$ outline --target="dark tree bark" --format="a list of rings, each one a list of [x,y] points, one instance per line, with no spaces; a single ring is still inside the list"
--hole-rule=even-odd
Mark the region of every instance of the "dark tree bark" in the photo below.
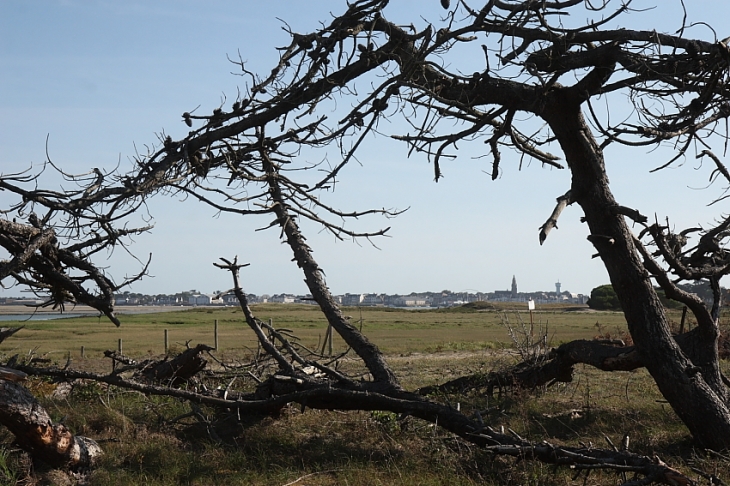
[[[397,378],[375,344],[371,342],[354,326],[347,321],[334,300],[325,282],[322,271],[312,255],[309,246],[305,243],[305,239],[288,208],[288,203],[282,193],[279,183],[279,175],[277,170],[270,160],[269,155],[262,150],[262,157],[273,208],[276,216],[278,225],[282,228],[285,240],[292,250],[296,263],[302,270],[305,276],[305,281],[314,299],[317,303],[331,326],[356,353],[364,362],[378,386],[389,388],[400,388]]]
[[[700,353],[693,353],[698,358],[704,354],[704,359],[694,362],[680,348],[672,336],[669,320],[649,277],[650,273],[644,266],[634,244],[635,240],[622,215],[616,211],[617,204],[609,188],[602,152],[582,117],[579,101],[569,89],[558,90],[550,96],[541,115],[550,125],[560,143],[573,176],[571,190],[572,197],[582,208],[591,233],[588,238],[595,246],[608,271],[613,286],[622,305],[629,329],[640,356],[664,396],[695,438],[705,447],[720,450],[730,448],[730,411],[728,407],[728,390],[721,377],[718,352],[719,327],[716,322],[704,320],[700,325],[698,335]]]

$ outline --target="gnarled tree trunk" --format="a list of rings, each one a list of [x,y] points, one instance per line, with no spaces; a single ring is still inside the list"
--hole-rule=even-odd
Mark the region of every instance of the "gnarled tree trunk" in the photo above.
[[[590,231],[589,239],[596,248],[607,269],[613,286],[621,302],[631,335],[642,360],[664,396],[695,438],[705,447],[720,450],[730,448],[730,411],[728,407],[728,393],[720,373],[717,345],[719,332],[716,321],[697,319],[701,328],[698,350],[690,355],[682,351],[671,334],[669,320],[650,279],[650,274],[642,261],[633,236],[609,188],[602,151],[596,142],[581,113],[579,95],[566,89],[554,91],[541,115],[551,126],[563,150],[572,173],[571,195],[582,208]]]

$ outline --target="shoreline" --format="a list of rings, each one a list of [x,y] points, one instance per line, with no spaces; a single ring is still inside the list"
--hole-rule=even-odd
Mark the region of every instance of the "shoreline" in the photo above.
[[[66,306],[62,313],[58,308],[54,309],[51,307],[41,308],[37,308],[20,305],[0,305],[0,315],[21,315],[44,314],[53,314],[96,315],[100,312],[86,305]],[[115,313],[119,315],[130,314],[161,313],[186,310],[196,308],[192,306],[142,306],[127,305],[115,307]],[[198,306],[198,308],[208,306]],[[219,306],[211,306],[214,308]]]

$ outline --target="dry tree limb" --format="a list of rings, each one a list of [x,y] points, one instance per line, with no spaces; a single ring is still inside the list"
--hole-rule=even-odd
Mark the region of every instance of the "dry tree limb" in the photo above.
[[[13,382],[21,382],[26,380],[27,374],[21,371],[6,367],[0,365],[0,380],[3,380]]]
[[[310,478],[314,476],[329,474],[333,474],[339,471],[339,469],[329,469],[331,470],[317,471],[312,473],[306,474],[294,480],[283,485],[284,486],[292,486],[296,484],[305,479]],[[444,1],[446,0],[442,0],[442,2]]]
[[[709,150],[705,149],[696,156],[697,159],[701,159],[702,157],[707,156],[711,158],[716,165],[716,169],[711,173],[710,180],[714,179],[718,173],[722,175],[726,181],[730,183],[730,173],[727,168],[713,152]]]
[[[0,261],[0,281],[10,278],[19,284],[26,285],[46,301],[38,307],[52,306],[63,310],[66,304],[86,304],[107,316],[118,327],[120,323],[114,312],[114,292],[145,274],[147,269],[147,264],[140,273],[120,285],[115,284],[102,270],[89,261],[93,253],[114,245],[121,237],[142,232],[149,228],[114,230],[110,228],[106,237],[98,234],[83,241],[64,246],[59,241],[60,237],[55,227],[42,227],[48,217],[41,220],[32,212],[27,224],[0,218],[0,247],[4,248],[13,258],[9,261]],[[0,174],[0,187],[6,184]],[[22,196],[33,197],[26,191]]]
[[[574,364],[586,364],[603,371],[632,371],[646,366],[635,346],[625,346],[620,340],[608,343],[602,340],[575,340],[563,344],[543,355],[519,363],[504,370],[481,374],[460,377],[442,384],[419,388],[416,392],[423,395],[438,393],[462,393],[470,391],[485,390],[490,395],[495,388],[515,388],[532,389],[560,382],[567,383],[572,381]],[[696,342],[701,331],[696,328],[689,332],[674,337],[681,348],[689,352],[696,347]]]
[[[23,326],[19,327],[15,327],[9,328],[4,327],[0,328],[0,343],[20,330],[23,329]]]
[[[568,190],[565,194],[557,198],[557,204],[552,213],[545,223],[540,228],[539,240],[541,245],[542,245],[553,228],[557,229],[557,223],[561,213],[566,207],[574,202],[570,190]]]
[[[234,285],[233,290],[239,302],[249,327],[254,331],[262,347],[277,363],[282,371],[292,378],[303,380],[311,380],[310,374],[301,372],[303,367],[311,367],[330,377],[343,386],[354,389],[362,388],[362,384],[358,383],[334,369],[316,361],[303,358],[283,334],[266,323],[261,321],[255,317],[248,304],[246,294],[240,286],[239,270],[249,264],[241,265],[237,263],[237,257],[232,261],[220,257],[223,264],[214,263],[216,267],[227,270],[231,273]],[[280,351],[264,332],[264,328],[283,345]],[[291,358],[285,357],[287,353]],[[293,365],[297,364],[299,368]]]
[[[173,388],[126,379],[117,374],[102,375],[65,369],[41,368],[18,366],[20,370],[33,375],[49,376],[65,380],[91,380],[152,395],[175,397],[217,408],[236,410],[240,413],[275,414],[283,407],[295,403],[304,407],[333,410],[381,410],[410,415],[438,425],[467,441],[484,447],[495,454],[508,455],[579,468],[618,470],[644,475],[645,479],[662,482],[666,478],[676,476],[677,472],[663,464],[658,464],[649,458],[626,452],[554,446],[548,443],[535,444],[516,436],[500,434],[469,418],[451,406],[437,403],[418,394],[390,388],[381,391],[348,389],[348,382],[337,381],[333,376],[316,380],[298,380],[294,377],[273,375],[272,380],[282,380],[288,378],[287,385],[268,389],[268,393],[244,395],[226,390],[199,391]],[[610,366],[619,369],[626,369],[623,349],[585,342],[562,347],[562,354],[582,354],[577,349],[588,347],[595,360],[599,353],[595,350],[602,350],[604,363],[614,360]],[[93,464],[95,449],[88,447],[92,455],[84,456],[69,452],[75,464]],[[60,426],[53,428],[49,425],[47,435],[64,441],[68,430]],[[85,439],[75,438],[76,450],[83,450],[83,446],[90,444]],[[37,454],[38,445],[26,445]],[[194,348],[186,351],[192,354],[201,350]],[[58,458],[50,457],[47,461],[58,461]]]
[[[383,235],[387,230],[359,233],[343,223],[367,214],[396,215],[394,210],[340,211],[319,200],[316,191],[332,188],[342,164],[310,181],[289,175],[310,173],[322,164],[297,164],[302,152],[323,147],[339,147],[343,163],[355,159],[354,151],[365,135],[379,129],[377,123],[397,110],[416,131],[402,138],[412,149],[440,161],[444,149],[465,142],[483,142],[496,127],[498,138],[490,140],[492,149],[508,146],[525,156],[558,167],[541,149],[559,144],[572,175],[570,197],[582,207],[595,243],[621,299],[632,335],[662,392],[702,446],[727,449],[730,435],[727,391],[706,379],[677,347],[647,270],[637,258],[630,230],[609,187],[601,140],[638,146],[656,146],[672,138],[678,150],[668,165],[713,134],[716,125],[730,116],[727,101],[727,45],[645,30],[609,29],[605,23],[629,11],[624,2],[612,12],[610,1],[596,7],[580,0],[557,2],[489,2],[479,11],[459,2],[465,13],[436,32],[431,25],[420,32],[389,21],[384,13],[387,0],[356,0],[347,5],[347,11],[311,34],[293,36],[270,75],[258,76],[239,64],[251,87],[228,111],[218,106],[211,115],[182,115],[191,130],[182,140],[166,139],[135,160],[134,170],[127,174],[86,173],[78,189],[69,193],[37,190],[36,177],[0,176],[0,188],[18,195],[17,212],[39,207],[58,216],[52,230],[69,238],[80,238],[85,257],[103,248],[113,247],[119,234],[111,227],[145,205],[145,198],[158,193],[188,194],[220,211],[239,215],[270,214],[290,247],[312,293],[330,324],[361,359],[375,380],[350,390],[330,375],[320,383],[303,379],[289,392],[259,400],[232,401],[193,393],[187,397],[231,408],[269,410],[291,403],[337,408],[403,410],[451,430],[470,441],[476,432],[485,445],[505,447],[520,454],[540,447],[472,429],[473,422],[441,405],[405,392],[379,349],[342,316],[306,243],[297,218],[316,222],[339,238]],[[80,301],[80,296],[108,300],[112,286],[100,273],[68,258],[89,282],[100,287],[97,295],[86,296],[53,265],[54,255],[35,251],[30,257],[21,246],[10,253],[33,266],[30,273],[12,275],[17,281],[56,291],[50,302]],[[585,122],[582,105],[592,96],[626,95],[632,102],[634,115],[628,119],[611,117],[595,131]],[[490,36],[485,65],[471,75],[464,75],[458,63],[442,62],[454,45],[466,46],[477,37]],[[338,126],[328,127],[329,101],[354,107]],[[360,96],[353,82],[381,74],[384,79],[380,86]],[[543,120],[546,124],[524,140],[516,129],[526,118]],[[565,449],[564,464],[577,464],[591,454]],[[570,13],[573,18],[597,18],[565,28],[554,20]],[[566,198],[543,227],[543,240],[568,202]],[[154,385],[126,384],[149,393],[172,393]],[[717,335],[697,341],[711,356]],[[490,53],[509,60],[511,65],[489,66]],[[643,463],[644,482],[660,477]],[[48,227],[46,216],[30,224],[36,230]],[[539,460],[556,461],[551,447]],[[708,358],[707,372],[715,372],[719,365]],[[110,382],[127,383],[118,376],[98,378]],[[61,279],[63,285],[49,285],[48,279]],[[514,53],[504,52],[509,45],[519,46]],[[10,247],[18,241],[1,240]]]

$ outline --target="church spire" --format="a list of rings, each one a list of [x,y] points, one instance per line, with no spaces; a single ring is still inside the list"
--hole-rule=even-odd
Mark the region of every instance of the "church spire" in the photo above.
[[[512,298],[516,298],[517,296],[517,284],[515,275],[513,275],[513,277],[511,287],[511,296]]]

